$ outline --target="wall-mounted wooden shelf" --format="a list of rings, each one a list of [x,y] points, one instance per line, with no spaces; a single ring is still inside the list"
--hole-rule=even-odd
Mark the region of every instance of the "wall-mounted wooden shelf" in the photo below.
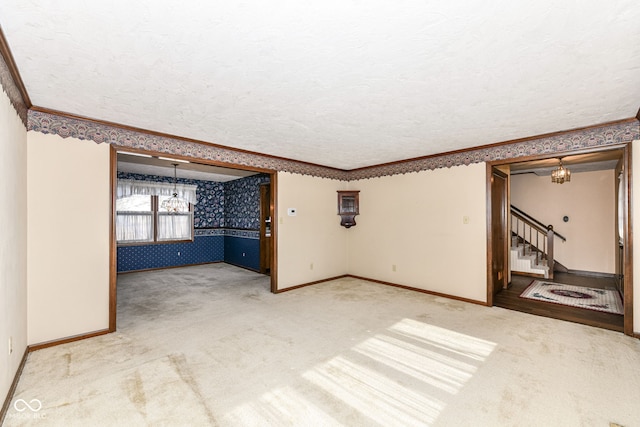
[[[359,214],[359,191],[338,191],[338,213],[341,217],[341,226],[348,228],[356,225],[355,216]]]

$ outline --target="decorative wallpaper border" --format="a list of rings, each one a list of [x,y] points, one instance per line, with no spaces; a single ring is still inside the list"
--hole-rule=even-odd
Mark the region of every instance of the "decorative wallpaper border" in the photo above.
[[[260,231],[258,230],[231,229],[227,228],[216,228],[214,229],[194,229],[194,236],[226,236],[242,238],[253,239],[260,239]]]
[[[23,98],[20,90],[15,82],[3,55],[0,54],[0,84],[3,90],[7,95],[10,101],[24,125],[26,128],[28,125],[28,108]]]
[[[224,236],[225,232],[223,228],[210,229],[196,229],[198,228],[194,229],[194,236]]]
[[[236,165],[246,166],[276,171],[282,171],[300,174],[343,180],[347,180],[347,172],[341,170],[285,159],[219,147],[204,143],[198,143],[164,136],[160,136],[76,118],[72,118],[38,111],[29,110],[28,119],[28,130],[57,135],[63,138],[73,137],[82,140],[89,140],[99,143],[108,143],[118,147],[148,150],[170,155],[178,155],[221,162]]]
[[[449,154],[431,156],[395,163],[350,171],[349,181],[438,169],[484,162],[519,158],[544,154],[554,154],[630,142],[640,138],[640,121],[628,121],[568,132],[553,136],[531,139],[524,141]]]
[[[341,170],[285,159],[244,152],[206,144],[188,141],[131,130],[86,120],[37,111],[28,110],[28,130],[91,141],[112,144],[118,147],[139,149],[194,158],[212,160],[233,165],[246,166],[276,171],[280,171],[345,181],[349,181],[416,172],[483,162],[518,158],[543,154],[553,154],[630,142],[640,138],[640,122],[635,120],[617,122],[561,134],[455,153],[430,156],[349,171]]]
[[[234,229],[225,229],[225,236],[242,238],[253,239],[260,239],[259,233],[260,235],[260,230],[254,230]]]

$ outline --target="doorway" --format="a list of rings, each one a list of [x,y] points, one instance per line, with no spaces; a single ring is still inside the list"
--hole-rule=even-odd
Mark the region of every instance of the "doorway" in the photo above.
[[[119,250],[116,238],[116,192],[119,171],[132,175],[123,179],[142,179],[146,176],[151,181],[172,182],[175,187],[175,165],[171,177],[162,174],[162,169],[169,164],[179,163],[179,179],[201,183],[207,200],[199,200],[195,206],[204,205],[199,214],[194,213],[194,205],[190,205],[190,211],[193,218],[191,240],[160,242],[153,244],[144,243],[131,246],[136,254],[148,246],[153,250],[172,245],[170,253],[179,262],[172,265],[173,259],[163,259],[166,265],[135,267],[131,271],[166,268],[213,263],[222,261],[237,265],[256,272],[264,271],[270,275],[270,291],[277,289],[275,270],[275,227],[268,227],[268,239],[257,238],[267,233],[261,233],[262,215],[272,219],[275,206],[276,171],[222,164],[213,161],[175,156],[170,159],[162,157],[160,153],[116,149],[111,147],[111,183],[112,199],[110,253],[110,279],[109,328],[111,332],[116,330],[118,260]],[[235,207],[230,215],[233,219],[226,223],[226,210],[223,219],[219,218],[221,204],[215,201],[219,198],[226,199],[227,192]],[[120,160],[135,165],[134,170],[121,171]],[[228,262],[225,256],[227,250],[234,259]],[[263,251],[267,253],[263,266],[261,256]],[[262,209],[263,197],[266,202],[266,210]],[[190,261],[183,258],[194,257],[195,261]],[[226,187],[227,182],[232,186],[231,191]],[[157,260],[158,256],[144,258]],[[182,184],[195,186],[194,182]],[[269,183],[263,188],[260,183]]]
[[[271,199],[271,184],[262,184],[260,187],[260,272],[263,274],[269,274],[271,269],[271,247],[272,225],[272,215],[271,213],[273,209]]]
[[[614,326],[608,329],[624,331],[627,335],[633,335],[633,311],[631,295],[632,288],[631,229],[629,209],[630,191],[629,185],[630,169],[630,148],[629,143],[598,150],[586,150],[564,153],[562,157],[574,161],[573,170],[579,170],[583,167],[593,167],[589,163],[610,162],[605,168],[616,178],[610,187],[611,195],[616,193],[616,214],[622,236],[621,242],[625,242],[616,256],[616,271],[605,277],[592,276],[590,271],[570,270],[556,274],[556,282],[569,284],[573,281],[584,286],[599,287],[609,287],[621,282],[623,294],[624,316],[614,315],[618,319],[598,319],[606,313],[595,312],[591,315],[595,320],[585,319],[590,315],[589,310],[578,308],[581,312],[558,314],[558,307],[550,307],[551,303],[543,303],[545,307],[536,307],[519,296],[522,290],[536,277],[516,275],[509,269],[508,289],[500,292],[498,301],[494,296],[501,285],[494,271],[496,263],[494,259],[498,250],[491,243],[500,240],[498,231],[494,229],[493,221],[501,210],[500,201],[506,199],[500,191],[492,186],[493,171],[498,167],[509,174],[508,182],[507,207],[512,203],[511,173],[534,173],[530,169],[547,167],[549,171],[558,164],[558,155],[550,156],[539,156],[517,159],[511,159],[487,164],[487,187],[490,193],[488,203],[489,210],[488,221],[488,271],[487,304],[504,306],[504,299],[509,297],[511,305],[504,307],[531,313],[602,327],[608,323]],[[510,225],[503,235],[505,251],[509,251],[510,241]],[[618,175],[624,189],[618,194]],[[611,248],[615,246],[612,229]],[[541,203],[558,203],[542,199]],[[597,199],[591,202],[598,203]],[[617,252],[617,248],[611,250]]]

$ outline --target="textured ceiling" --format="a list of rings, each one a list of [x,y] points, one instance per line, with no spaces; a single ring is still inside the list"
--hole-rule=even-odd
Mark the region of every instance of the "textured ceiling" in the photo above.
[[[83,0],[49,1],[1,0],[0,22],[33,105],[262,153],[346,169],[361,167],[601,123],[635,116],[640,106],[640,4],[637,0],[512,2],[503,0],[471,1],[300,1],[182,2],[162,0],[95,2]]]

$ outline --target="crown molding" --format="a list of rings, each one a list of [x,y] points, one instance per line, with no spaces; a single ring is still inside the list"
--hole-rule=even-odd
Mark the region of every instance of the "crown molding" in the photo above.
[[[547,154],[552,155],[627,143],[640,138],[640,122],[633,118],[577,129],[547,134],[445,153],[351,170],[344,170],[212,144],[204,142],[81,117],[36,107],[28,111],[28,130],[60,136],[111,144],[115,147],[146,151],[197,159],[204,159],[220,165],[263,169],[269,171],[280,171],[346,181],[374,178],[486,162],[522,158]]]
[[[56,112],[38,107],[33,107],[28,114],[28,130],[49,134],[54,134],[64,138],[72,137],[78,139],[110,144],[118,148],[140,150],[197,159],[205,159],[222,166],[256,168],[268,171],[279,171],[347,181],[349,173],[344,170],[232,148],[196,140],[173,136],[107,122],[84,118],[65,113]]]
[[[477,163],[522,158],[547,154],[551,155],[579,150],[590,149],[627,143],[640,138],[640,123],[638,119],[630,118],[582,128],[551,133],[459,150],[357,169],[349,171],[349,181],[438,169]]]
[[[155,131],[112,122],[69,113],[41,107],[37,106],[32,106],[30,110],[49,114],[61,117],[65,117],[108,126],[137,133],[155,136],[187,142],[202,144],[221,149],[263,157],[286,161],[291,161],[312,166],[325,168],[337,171],[344,171],[341,169],[335,168],[308,162],[290,159],[279,156],[270,155],[248,150],[226,146],[205,141],[184,137],[169,134]]]
[[[24,84],[21,78],[2,29],[0,27],[0,84],[7,95],[11,103],[25,126],[27,126],[28,116],[28,110],[32,105]]]

